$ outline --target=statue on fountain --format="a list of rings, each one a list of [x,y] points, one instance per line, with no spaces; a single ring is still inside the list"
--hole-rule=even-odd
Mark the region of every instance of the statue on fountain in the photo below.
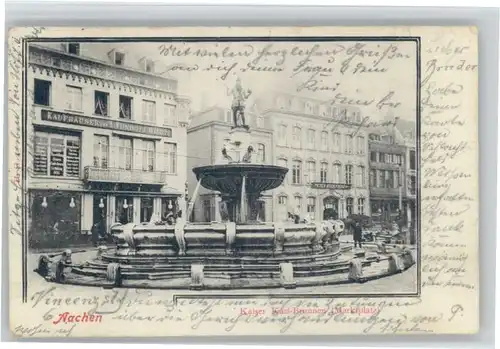
[[[251,158],[252,154],[254,151],[253,147],[250,145],[249,147],[248,145],[247,151],[243,157],[242,162],[246,163],[250,163],[251,162]]]
[[[249,90],[244,90],[241,85],[241,80],[238,78],[235,85],[232,90],[228,91],[228,95],[233,95],[232,107],[233,119],[233,124],[232,128],[244,128],[248,130],[249,126],[245,122],[245,116],[244,112],[246,99],[247,100],[253,91]]]

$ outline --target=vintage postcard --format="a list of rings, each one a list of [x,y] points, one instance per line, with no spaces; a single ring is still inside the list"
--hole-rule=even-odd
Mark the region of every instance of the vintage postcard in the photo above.
[[[8,150],[10,330],[16,337],[129,337],[235,335],[410,334],[476,333],[479,326],[478,237],[478,34],[475,27],[444,27],[64,28],[11,28],[8,41]]]

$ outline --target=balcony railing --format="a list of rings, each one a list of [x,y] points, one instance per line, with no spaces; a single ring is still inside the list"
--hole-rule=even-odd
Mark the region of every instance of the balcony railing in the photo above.
[[[104,168],[90,166],[86,166],[84,172],[84,179],[89,182],[108,182],[119,183],[142,184],[151,184],[162,185],[166,183],[166,177],[167,173],[164,171],[147,171],[135,169]]]

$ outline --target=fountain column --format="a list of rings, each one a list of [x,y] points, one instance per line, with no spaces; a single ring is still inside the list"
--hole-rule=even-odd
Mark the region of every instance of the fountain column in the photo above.
[[[240,222],[242,223],[246,223],[247,219],[247,209],[248,211],[246,188],[246,175],[243,175],[242,180],[241,196],[240,203]]]
[[[202,179],[201,175],[196,186],[192,197],[188,204],[188,209],[186,213],[186,221],[189,221],[194,207],[194,204],[197,198],[199,189],[200,189]]]

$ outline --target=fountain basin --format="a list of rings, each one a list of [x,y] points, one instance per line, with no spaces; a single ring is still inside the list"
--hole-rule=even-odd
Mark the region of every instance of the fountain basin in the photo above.
[[[272,165],[267,165],[247,163],[235,163],[228,164],[205,166],[197,167],[192,170],[196,176],[197,180],[201,180],[201,185],[208,189],[232,195],[239,195],[241,189],[243,177],[246,176],[246,193],[251,194],[259,194],[264,191],[275,189],[281,185],[288,171],[288,168]]]
[[[136,225],[132,224],[115,226],[112,231],[116,244],[116,256],[154,256],[158,257],[179,256],[196,256],[200,257],[223,256],[254,256],[269,257],[283,255],[310,255],[316,253],[338,251],[338,241],[336,244],[331,240],[333,232],[328,233],[321,224],[263,223],[250,224],[220,223],[215,222],[211,223],[181,223],[174,225]]]

